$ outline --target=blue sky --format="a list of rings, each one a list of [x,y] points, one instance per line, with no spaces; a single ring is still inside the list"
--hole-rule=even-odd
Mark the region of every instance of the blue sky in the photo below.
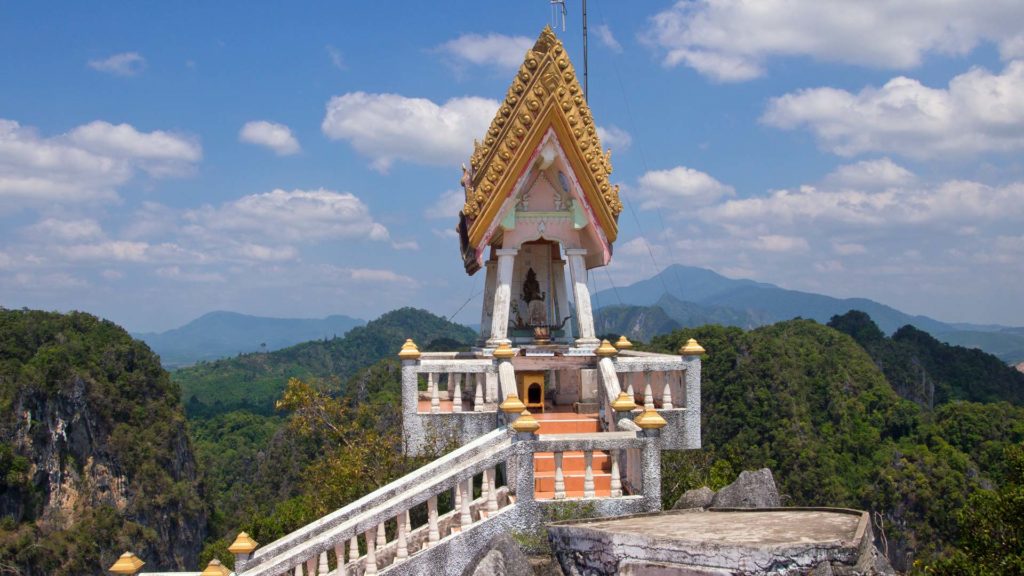
[[[316,317],[338,312],[368,319],[398,306],[415,305],[449,317],[470,299],[457,320],[478,321],[482,277],[464,275],[453,230],[459,205],[459,166],[482,135],[523,56],[551,15],[547,0],[515,2],[107,3],[0,3],[0,306],[87,310],[135,330],[163,330],[217,308],[271,316]],[[592,275],[592,290],[635,282],[674,262],[839,297],[860,296],[942,320],[1024,325],[1020,284],[1024,262],[1024,2],[1014,1],[762,1],[622,2],[590,0],[590,102],[626,201],[613,265]],[[579,72],[583,68],[579,1],[567,1],[566,31],[557,28]]]

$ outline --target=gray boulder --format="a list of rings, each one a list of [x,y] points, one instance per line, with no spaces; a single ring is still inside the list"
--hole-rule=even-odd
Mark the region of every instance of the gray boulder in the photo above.
[[[718,491],[712,499],[711,506],[717,508],[773,508],[781,506],[779,495],[772,473],[767,467],[757,471],[743,471],[734,482]]]
[[[682,509],[707,508],[711,506],[713,498],[715,494],[709,487],[705,486],[700,488],[688,490],[677,500],[672,509]]]
[[[503,534],[493,537],[477,554],[475,561],[471,562],[463,573],[463,576],[535,576],[528,558],[510,536]]]

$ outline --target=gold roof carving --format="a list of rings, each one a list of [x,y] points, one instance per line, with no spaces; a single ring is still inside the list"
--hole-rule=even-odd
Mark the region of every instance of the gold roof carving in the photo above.
[[[532,49],[528,51],[499,109],[482,141],[476,141],[469,168],[464,167],[462,182],[465,196],[460,233],[464,235],[464,254],[468,247],[478,248],[490,225],[521,174],[530,167],[526,164],[550,127],[554,130],[589,203],[608,241],[613,242],[617,235],[617,220],[622,208],[618,186],[610,183],[609,176],[612,171],[611,150],[603,152],[597,130],[574,69],[562,43],[549,27],[545,27]]]

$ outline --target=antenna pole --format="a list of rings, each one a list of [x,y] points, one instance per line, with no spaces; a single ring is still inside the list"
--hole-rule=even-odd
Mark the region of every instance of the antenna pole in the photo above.
[[[584,99],[588,101],[588,41],[587,18],[587,0],[582,0],[582,21],[583,43],[584,78],[584,84],[583,88],[584,92]]]

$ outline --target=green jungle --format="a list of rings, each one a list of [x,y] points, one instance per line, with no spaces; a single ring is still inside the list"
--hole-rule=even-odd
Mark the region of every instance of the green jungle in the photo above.
[[[407,308],[393,311],[341,337],[199,364],[168,374],[146,346],[112,323],[87,315],[0,309],[0,574],[39,575],[102,574],[122,550],[133,550],[152,567],[190,570],[216,556],[231,565],[227,546],[242,529],[264,544],[345,504],[429,460],[402,456],[398,349],[409,336],[427,350],[466,349],[476,338],[471,330],[424,311]],[[740,471],[768,467],[775,475],[785,505],[851,507],[871,511],[879,547],[898,570],[914,574],[1023,574],[1024,563],[1024,375],[981,351],[944,344],[909,325],[886,337],[865,313],[851,311],[824,324],[798,318],[750,330],[710,325],[653,337],[637,348],[671,353],[692,336],[707,350],[702,369],[703,450],[668,452],[663,457],[663,501],[669,508],[685,490],[705,485],[716,489],[733,481]]]

